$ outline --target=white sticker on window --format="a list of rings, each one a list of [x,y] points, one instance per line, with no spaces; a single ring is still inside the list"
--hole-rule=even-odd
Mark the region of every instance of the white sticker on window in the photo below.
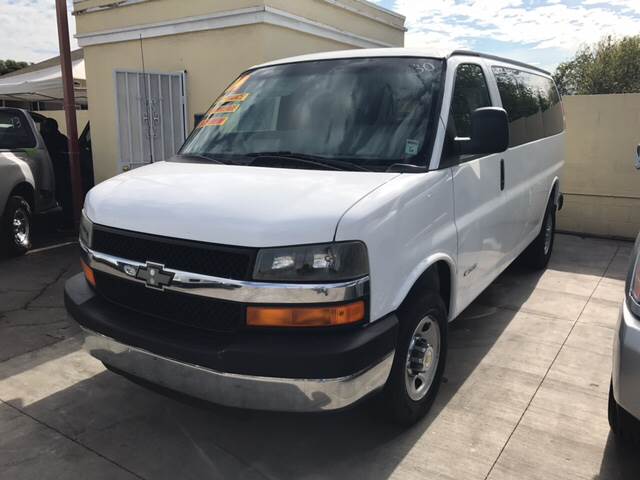
[[[408,139],[406,140],[405,149],[405,154],[408,155],[416,155],[418,154],[420,142],[417,140]]]

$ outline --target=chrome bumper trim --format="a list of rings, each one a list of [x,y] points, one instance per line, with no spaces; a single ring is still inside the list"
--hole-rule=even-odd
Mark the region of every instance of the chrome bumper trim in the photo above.
[[[367,395],[383,387],[386,382],[392,367],[394,351],[377,364],[347,377],[327,379],[294,379],[243,375],[220,372],[160,356],[147,351],[126,345],[106,336],[84,329],[84,348],[95,358],[122,371],[160,386],[211,402],[227,406],[261,410],[304,412],[335,410],[351,405]]]
[[[173,275],[170,285],[165,288],[166,290],[223,300],[246,303],[269,304],[294,304],[343,302],[361,298],[368,293],[369,285],[369,276],[347,282],[315,284],[294,284],[241,281],[186,272],[167,268],[163,270]],[[94,251],[80,243],[85,262],[94,270],[113,275],[135,282],[145,284],[145,282],[126,273],[125,268],[131,267],[135,271],[146,264]]]

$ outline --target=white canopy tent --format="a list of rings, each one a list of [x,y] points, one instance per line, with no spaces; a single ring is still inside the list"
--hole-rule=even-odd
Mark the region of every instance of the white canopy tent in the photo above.
[[[12,100],[32,102],[63,100],[63,89],[61,68],[59,63],[34,70],[35,65],[23,73],[19,71],[8,75],[0,76],[0,100]],[[77,58],[72,61],[72,66],[76,104],[87,105],[86,79],[84,58]]]

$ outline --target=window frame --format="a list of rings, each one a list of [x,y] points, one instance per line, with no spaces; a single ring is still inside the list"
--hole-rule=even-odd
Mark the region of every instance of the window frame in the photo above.
[[[465,163],[488,156],[487,154],[464,155],[450,155],[447,151],[448,134],[450,125],[450,122],[454,121],[451,114],[459,68],[466,65],[473,65],[479,67],[484,79],[490,103],[487,107],[497,107],[495,93],[492,87],[491,76],[488,76],[487,66],[476,58],[460,58],[460,62],[456,64],[451,85],[451,92],[446,113],[446,122],[444,125],[444,132],[439,164],[438,169],[450,168]]]

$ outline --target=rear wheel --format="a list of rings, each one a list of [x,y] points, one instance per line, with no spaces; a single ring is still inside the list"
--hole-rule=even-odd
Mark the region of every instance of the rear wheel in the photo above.
[[[446,309],[440,296],[434,292],[429,292],[424,295],[411,300],[400,311],[400,328],[392,370],[383,393],[383,407],[387,415],[393,420],[404,425],[412,425],[426,415],[436,397],[444,371],[447,347],[447,320]]]
[[[9,254],[14,256],[24,254],[30,249],[31,245],[32,218],[30,205],[23,197],[17,196],[12,196],[7,203],[3,218],[3,241]]]
[[[553,248],[555,234],[556,214],[556,207],[551,199],[546,209],[541,228],[539,234],[523,253],[523,259],[529,267],[535,270],[541,270],[546,268],[551,256]]]

